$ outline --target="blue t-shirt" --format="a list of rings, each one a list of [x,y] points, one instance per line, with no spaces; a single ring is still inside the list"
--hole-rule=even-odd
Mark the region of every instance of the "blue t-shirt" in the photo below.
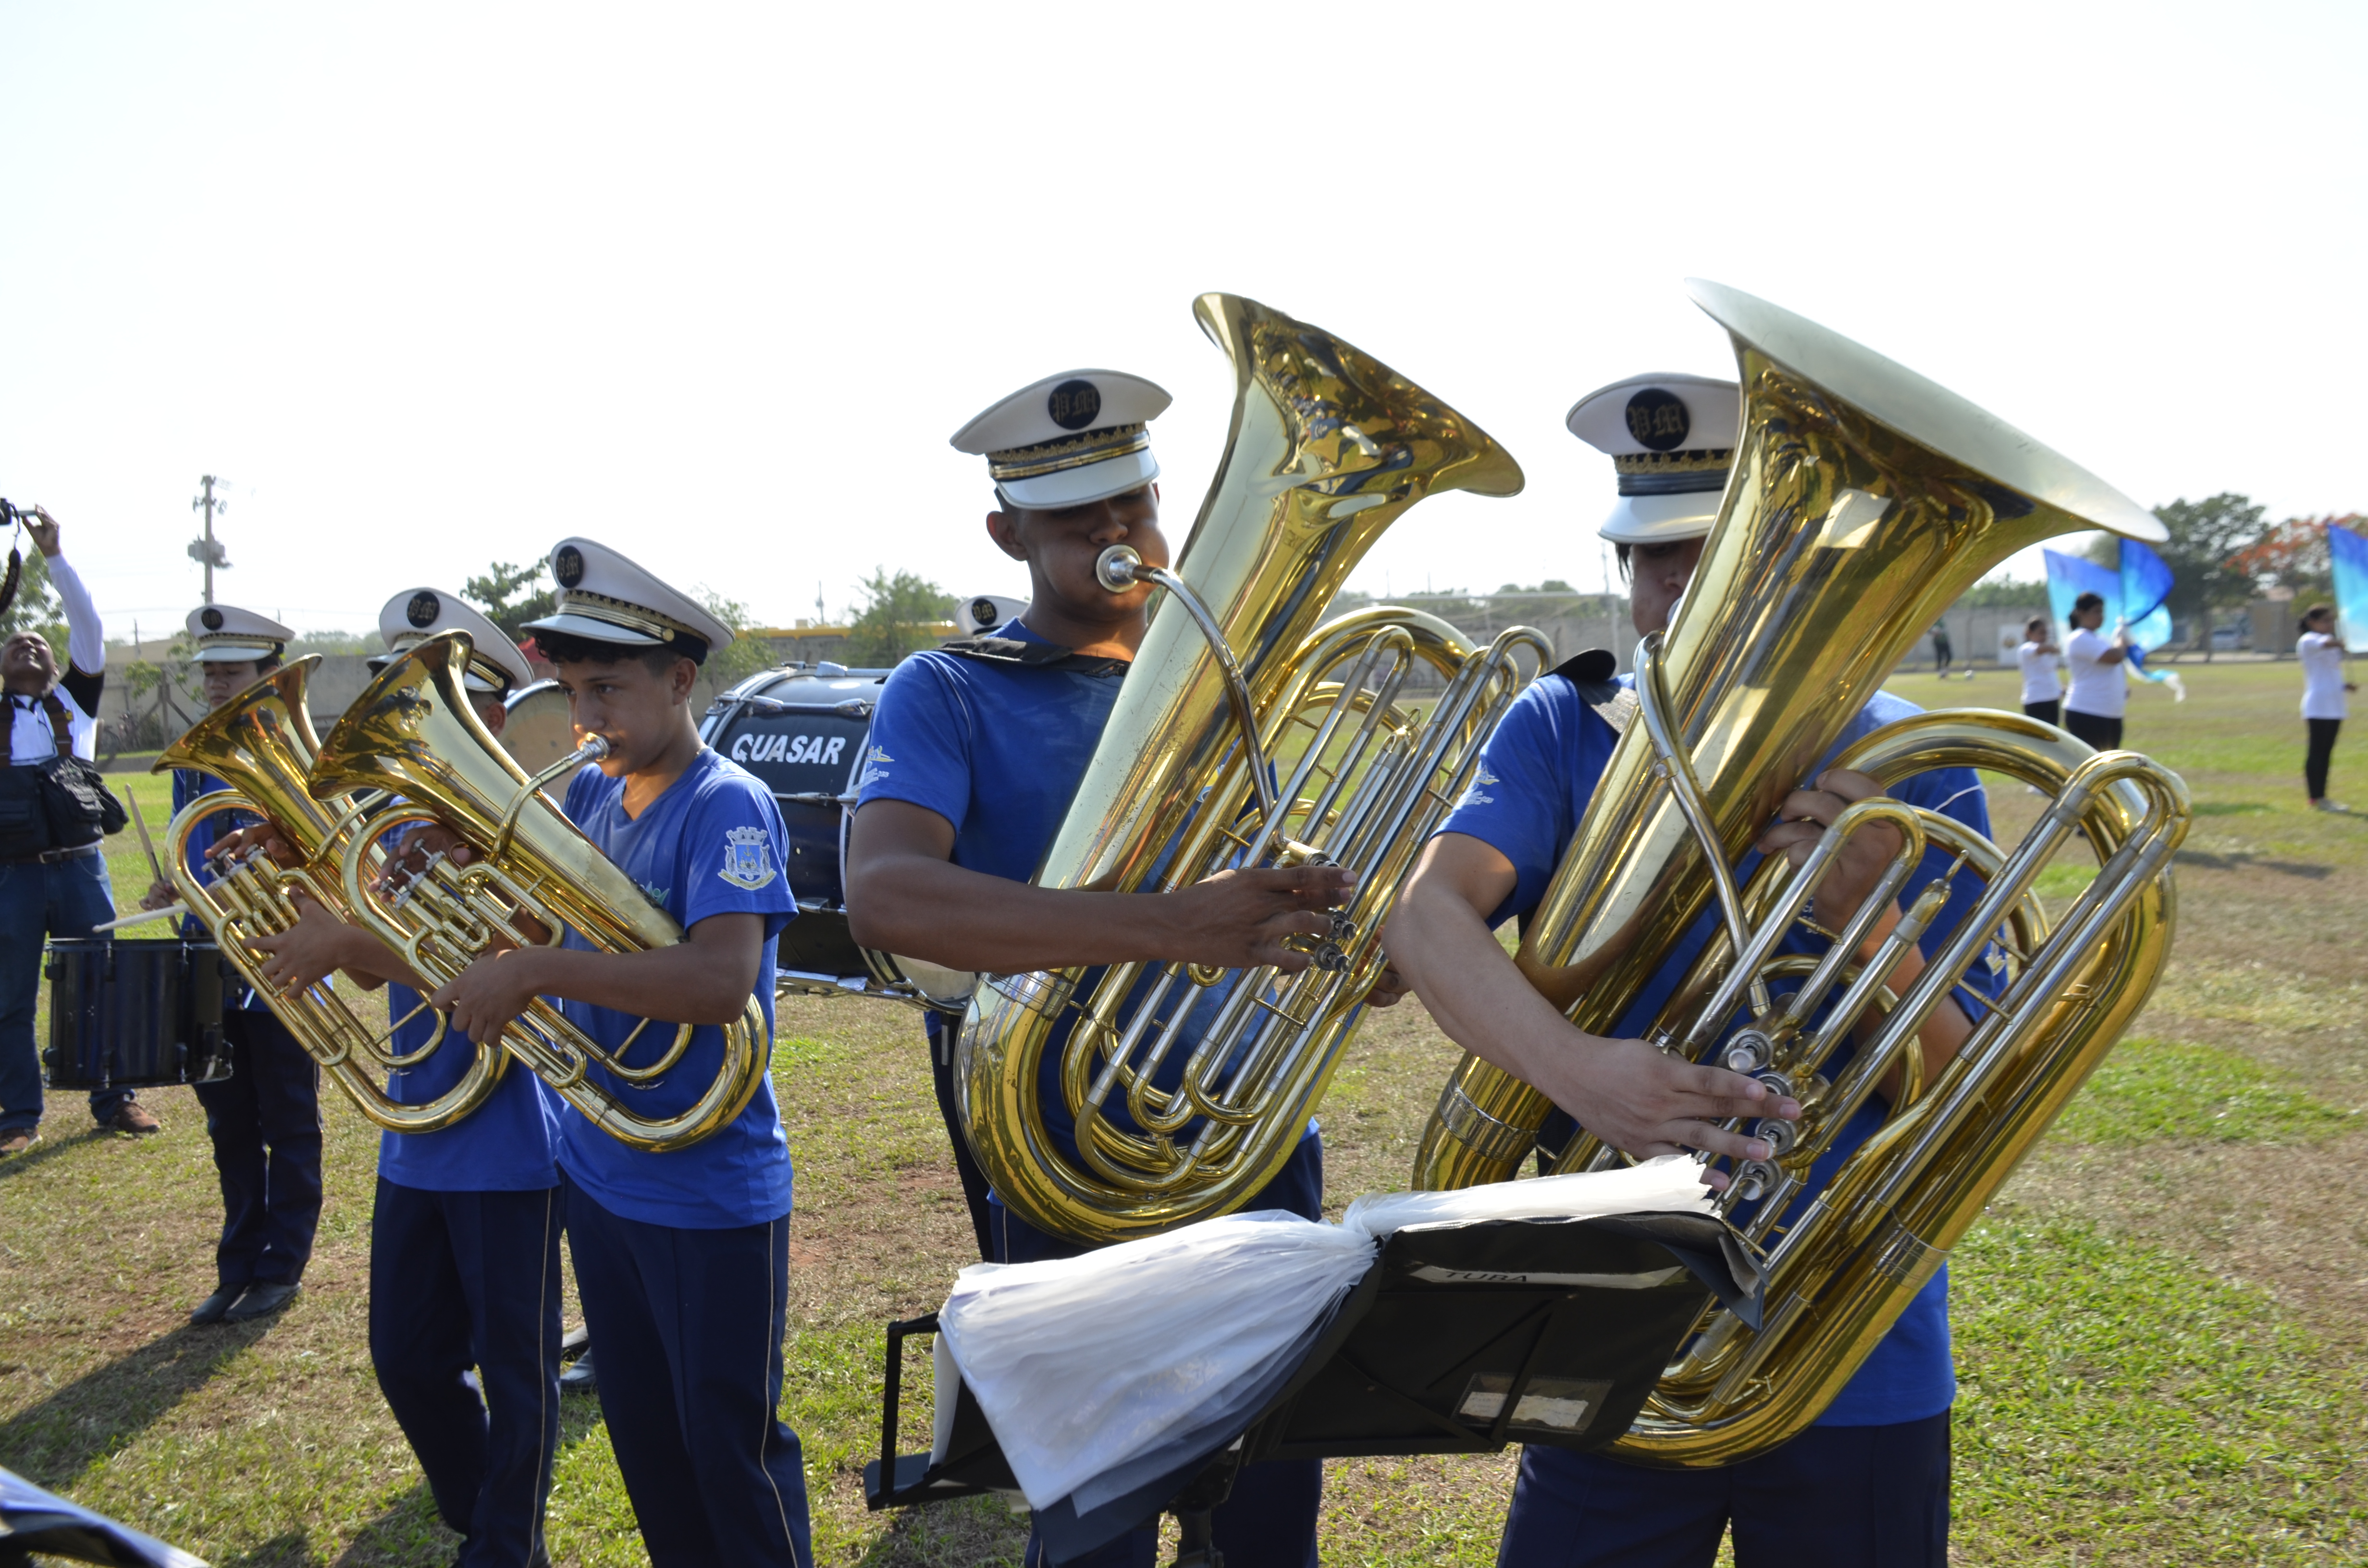
[[[622,809],[625,779],[583,768],[568,786],[564,812],[687,932],[710,915],[748,912],[764,916],[764,943],[753,993],[762,1007],[766,1038],[759,1045],[769,1062],[777,937],[796,911],[786,876],[786,834],[774,800],[759,779],[704,747],[691,766],[635,819]],[[642,1222],[682,1229],[722,1229],[772,1222],[791,1209],[791,1162],[768,1071],[747,1105],[733,1121],[695,1144],[661,1153],[632,1150],[578,1114],[561,1117],[558,1161],[569,1177],[613,1214]],[[689,1108],[713,1081],[724,1051],[721,1026],[699,1026],[682,1059],[655,1085],[630,1086],[596,1064],[586,1074],[643,1116],[659,1119]],[[643,1019],[569,999],[562,1004],[568,1019],[631,1067],[659,1060],[673,1045],[675,1027],[653,1020],[627,1051],[624,1044]],[[571,930],[564,945],[586,950],[590,945]]]
[[[857,810],[875,800],[898,800],[935,812],[955,828],[954,865],[1023,883],[1034,877],[1062,823],[1109,719],[1127,665],[1091,658],[1036,666],[930,651],[907,658],[886,681],[871,724]],[[1075,1125],[1060,1085],[1062,1047],[1076,1015],[1072,1011],[1057,1027],[1043,1054],[1039,1090],[1048,1131],[1058,1149],[1076,1160]],[[1218,1016],[1230,988],[1185,986],[1169,993],[1190,999],[1193,1008],[1182,1035],[1153,1075],[1156,1087],[1175,1090],[1202,1028]],[[993,635],[1042,647],[1054,646],[1014,619]],[[1115,1095],[1104,1113],[1121,1131],[1138,1131]],[[1120,1012],[1127,1020],[1151,981],[1147,976]],[[933,1015],[928,1026],[937,1049],[949,1024]],[[1085,974],[1076,994],[1089,996],[1102,971]]]
[[[1535,909],[1591,799],[1619,736],[1566,678],[1550,676],[1538,680],[1517,699],[1487,743],[1475,781],[1438,831],[1474,836],[1505,855],[1518,872],[1515,892],[1489,918],[1492,926]],[[1881,1426],[1924,1419],[1950,1408],[1955,1390],[1947,1313],[1947,1278],[1944,1267],[1917,1297],[1818,1421],[1821,1426]],[[1896,798],[1950,815],[1987,835],[1987,802],[1972,769],[1949,767],[1904,778],[1891,792]],[[1698,919],[1612,1031],[1618,1039],[1642,1036],[1721,923],[1714,907]],[[1888,1110],[1879,1096],[1872,1096],[1811,1172],[1808,1192],[1823,1187],[1852,1150],[1881,1127]],[[1809,777],[1814,778],[1842,750],[1876,728],[1921,710],[1903,699],[1878,692]],[[1949,901],[1918,944],[1928,955],[1937,950],[1965,917],[1984,889],[1979,878],[1968,873],[1955,879]],[[1901,890],[1904,902],[1948,869],[1952,858],[1935,846]],[[1828,944],[1797,925],[1779,947],[1782,952],[1821,953]],[[1994,994],[1998,977],[1995,970],[1976,963],[1966,978]],[[1753,849],[1736,864],[1737,884],[1748,882],[1762,858]],[[1852,1054],[1845,1041],[1823,1071],[1831,1078]]]
[[[956,830],[951,863],[981,873],[1025,883],[1035,875],[1087,769],[1115,702],[1127,665],[1115,660],[1078,661],[1047,666],[988,661],[933,650],[917,653],[897,666],[884,685],[871,722],[857,808],[879,799],[900,800],[935,812]],[[1015,619],[992,635],[1042,647],[1053,645]]]
[[[535,1191],[557,1186],[556,1153],[561,1105],[529,1067],[512,1059],[497,1089],[474,1111],[446,1130],[422,1133],[381,1132],[379,1176],[398,1186],[430,1191]],[[424,1062],[390,1072],[386,1087],[390,1098],[404,1105],[434,1100],[458,1083],[476,1058],[476,1048],[462,1032],[452,1029]],[[406,1057],[427,1045],[438,1022],[415,991],[398,983],[384,988],[391,1021],[409,1018],[393,1028],[393,1049]]]

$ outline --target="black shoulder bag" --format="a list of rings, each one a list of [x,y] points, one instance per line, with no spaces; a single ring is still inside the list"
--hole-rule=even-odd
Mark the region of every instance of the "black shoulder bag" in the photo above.
[[[28,767],[35,773],[51,848],[76,848],[122,830],[129,819],[121,802],[105,784],[103,776],[94,765],[73,754],[70,718],[54,691],[43,694],[42,702],[51,724],[56,756]],[[12,727],[16,709],[13,701],[9,704]]]

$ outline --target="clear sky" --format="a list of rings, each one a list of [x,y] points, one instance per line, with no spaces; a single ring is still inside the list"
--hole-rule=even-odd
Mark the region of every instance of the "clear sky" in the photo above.
[[[311,628],[367,629],[390,593],[536,556],[568,531],[601,538],[677,584],[711,585],[776,622],[846,608],[874,566],[914,569],[955,592],[1025,592],[1024,574],[985,541],[984,469],[946,437],[988,402],[1055,369],[1108,365],[1159,380],[1177,402],[1154,428],[1171,527],[1188,525],[1222,445],[1229,381],[1189,313],[1201,290],[1251,295],[1345,336],[1477,419],[1524,463],[1530,487],[1515,500],[1432,499],[1395,525],[1354,584],[1376,592],[1600,578],[1611,465],[1560,426],[1580,393],[1644,369],[1731,373],[1731,350],[1681,291],[1690,274],[1748,289],[1861,340],[2006,417],[2146,504],[2237,489],[2283,515],[2366,508],[2368,119],[2359,109],[2368,7],[2351,6],[938,6],[118,5],[14,0],[0,7],[0,494],[54,510],[116,635],[166,627],[198,599],[188,500],[202,472],[231,479],[221,596]]]

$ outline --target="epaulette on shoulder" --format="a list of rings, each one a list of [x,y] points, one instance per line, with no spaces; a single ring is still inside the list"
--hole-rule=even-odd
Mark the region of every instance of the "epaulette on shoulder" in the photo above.
[[[1617,656],[1606,649],[1589,649],[1573,656],[1548,673],[1565,679],[1574,687],[1581,699],[1617,732],[1623,733],[1634,714],[1636,700],[1633,690],[1617,682]]]
[[[1086,656],[1058,645],[985,634],[954,639],[940,644],[937,651],[960,657],[1012,667],[1068,669],[1089,675],[1121,673],[1128,667],[1125,661],[1099,656]]]

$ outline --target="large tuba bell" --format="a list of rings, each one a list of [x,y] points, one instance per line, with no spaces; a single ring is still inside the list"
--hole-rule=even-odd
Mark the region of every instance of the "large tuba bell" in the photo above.
[[[176,888],[244,980],[264,996],[300,1043],[371,1121],[397,1131],[436,1131],[467,1116],[497,1088],[508,1058],[495,1047],[475,1047],[475,1061],[454,1086],[433,1100],[410,1105],[389,1098],[379,1081],[388,1070],[418,1066],[429,1053],[448,1046],[442,1017],[427,1043],[399,1057],[389,1049],[389,1034],[359,1018],[328,981],[293,996],[279,994],[260,975],[264,956],[248,946],[249,937],[284,932],[300,918],[292,898],[300,892],[341,918],[347,917],[337,872],[349,846],[368,856],[375,835],[361,830],[359,802],[339,795],[315,801],[305,783],[319,745],[304,703],[307,682],[320,658],[313,654],[265,676],[203,719],[159,756],[155,771],[192,767],[222,778],[229,788],[203,795],[178,812],[167,832],[169,874]],[[303,859],[296,868],[280,868],[258,848],[236,858],[209,883],[189,868],[188,843],[200,824],[227,811],[252,813],[266,819]]]
[[[429,983],[441,986],[494,947],[557,944],[571,927],[600,950],[649,950],[682,940],[677,923],[575,827],[541,791],[541,785],[606,753],[598,738],[530,778],[479,721],[462,680],[472,646],[466,632],[430,637],[389,663],[321,743],[308,785],[318,799],[353,790],[386,790],[400,798],[370,822],[372,839],[416,824],[438,824],[455,833],[473,855],[465,868],[438,854],[396,894],[384,891],[359,841],[345,845],[338,885],[356,919],[395,950]],[[503,1035],[502,1044],[603,1131],[636,1148],[659,1152],[694,1143],[734,1120],[754,1095],[767,1069],[768,1040],[761,1007],[752,996],[739,1020],[723,1028],[723,1061],[696,1102],[669,1118],[644,1118],[586,1074],[593,1063],[633,1087],[653,1085],[679,1064],[694,1028],[679,1024],[655,1062],[630,1067],[586,1036],[547,999],[538,999]]]
[[[1209,971],[1159,962],[991,977],[973,994],[958,1045],[957,1081],[968,1140],[998,1195],[1038,1227],[1091,1244],[1145,1233],[1237,1208],[1282,1166],[1325,1088],[1383,964],[1377,936],[1423,835],[1465,782],[1496,718],[1552,653],[1536,632],[1513,631],[1476,654],[1443,621],[1405,610],[1364,609],[1319,627],[1315,619],[1378,534],[1406,507],[1439,489],[1513,494],[1522,481],[1514,460],[1463,416],[1340,339],[1247,300],[1213,293],[1196,301],[1197,318],[1232,359],[1238,385],[1227,451],[1174,573],[1150,569],[1121,548],[1100,562],[1106,585],[1148,578],[1167,589],[1037,881],[1045,886],[1123,891],[1174,890],[1227,867],[1336,861],[1358,873],[1354,892],[1304,971]],[[1049,1134],[1039,1072],[1058,1040],[1058,1084],[1084,1165],[1069,1160]],[[1419,664],[1448,677],[1431,718],[1418,722],[1399,698]],[[1175,1056],[1186,1057],[1179,1086],[1164,1090],[1154,1077]]]
[[[1722,286],[1694,281],[1692,298],[1734,336],[1746,403],[1736,463],[1720,514],[1671,628],[1639,649],[1636,711],[1522,940],[1522,971],[1581,1028],[1609,1032],[1698,916],[1715,901],[1721,927],[1659,1016],[1650,1038],[1684,1055],[1758,1074],[1804,1103],[1798,1129],[1761,1121],[1777,1157],[1735,1167],[1723,1210],[1766,1253],[1768,1307],[1759,1330],[1713,1308],[1627,1435],[1605,1451],[1636,1461],[1685,1467],[1730,1463],[1781,1444],[1820,1415],[2142,1006],[2167,957],[2174,907],[2169,862],[2189,819],[2178,776],[2134,752],[2096,753],[2061,731],[2020,716],[1968,710],[1924,714],[1866,736],[1838,761],[1889,782],[1928,768],[1967,765],[2030,782],[2055,798],[2024,842],[2006,852],[1949,818],[1884,799],[1853,805],[1795,873],[1774,857],[1740,889],[1729,870],[1923,631],[1965,587],[2020,549],[2084,526],[2158,540],[2160,524],[2094,477],[1940,387],[1800,317]],[[1417,1154],[1417,1187],[1452,1187],[1513,1177],[1552,1108],[1529,1086],[1468,1055],[1450,1080]],[[1903,843],[1877,892],[1821,960],[1775,953],[1844,836],[1873,819],[1891,822]],[[1985,880],[1986,892],[1924,971],[1894,996],[1885,978],[1946,901],[1946,882],[1906,886],[1929,842]],[[2003,979],[1958,1057],[1926,1083],[1915,1034],[1970,968],[2002,964]],[[1811,1202],[1799,1199],[1809,1168],[1895,1065],[1903,1084],[1887,1120]],[[2095,881],[2051,924],[2032,885],[2055,851],[2080,835],[2102,863]],[[1618,1156],[1582,1134],[1558,1153],[1556,1170],[1600,1168]],[[1896,892],[1904,918],[1863,965],[1856,959]],[[1855,1027],[1862,1041],[1846,1067],[1827,1065]]]

